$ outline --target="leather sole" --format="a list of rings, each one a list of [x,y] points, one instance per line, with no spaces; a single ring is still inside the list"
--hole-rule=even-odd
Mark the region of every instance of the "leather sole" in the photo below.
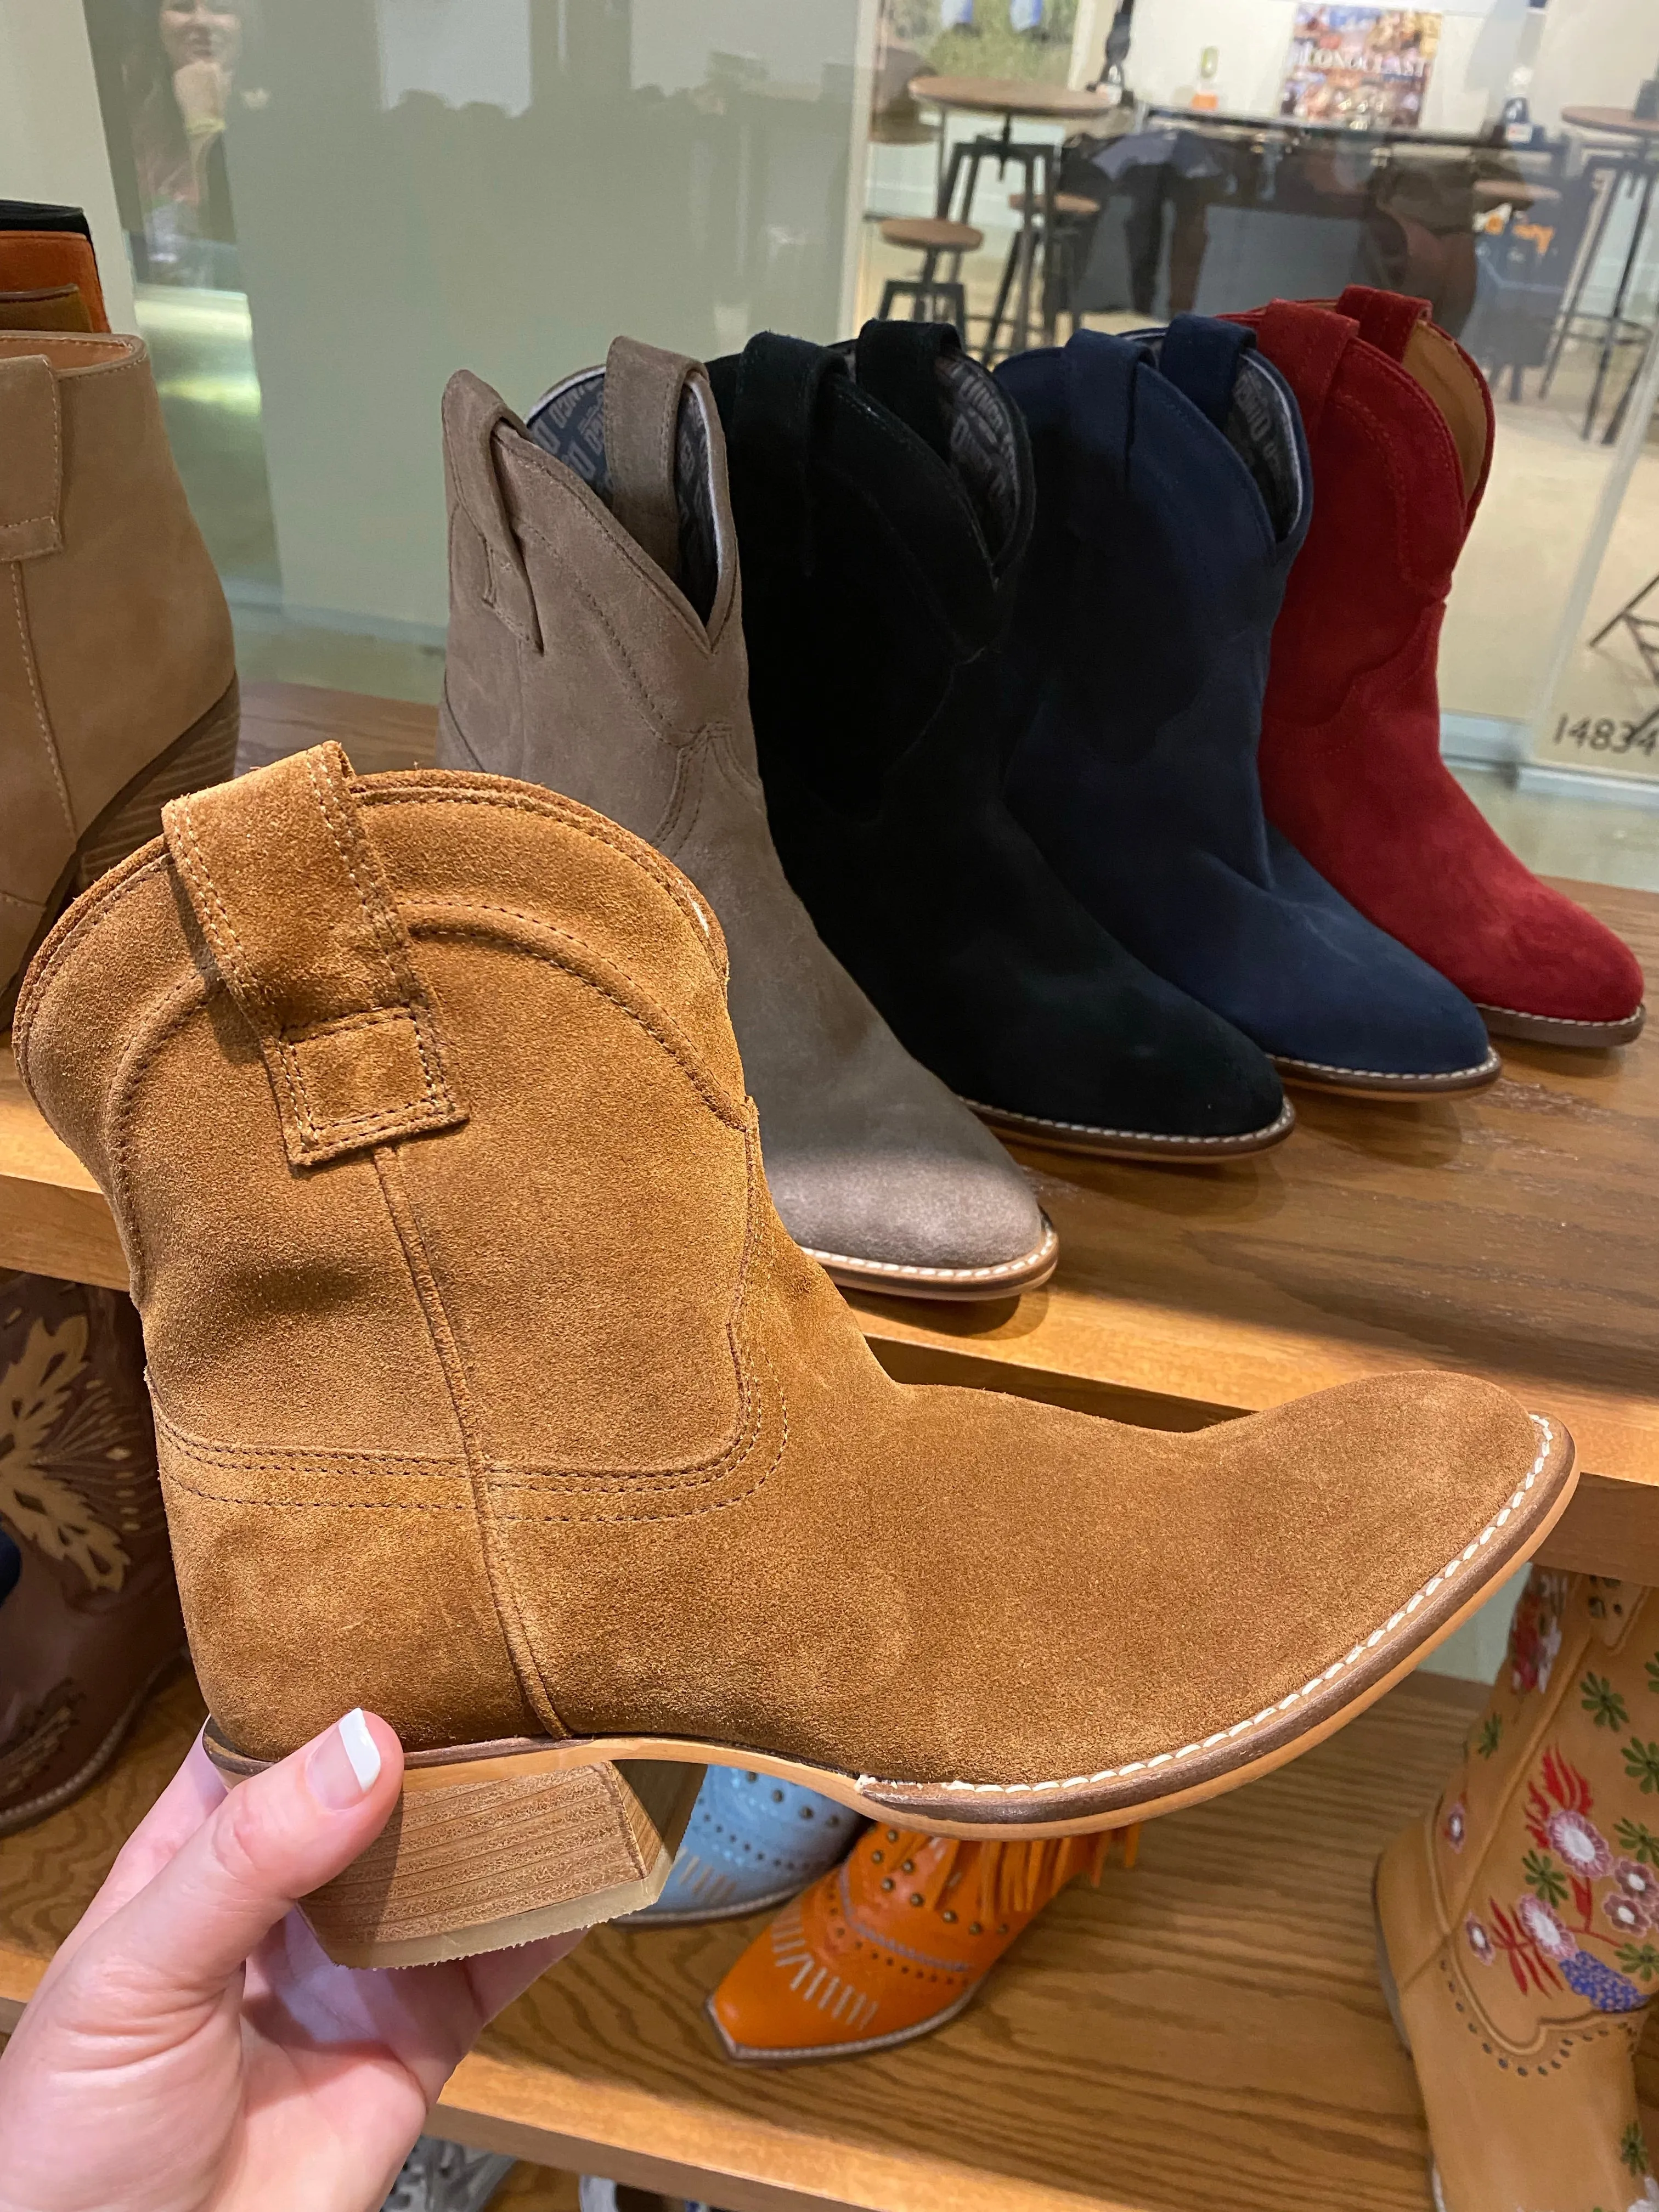
[[[1373,1098],[1386,1097],[1408,1098],[1468,1094],[1488,1089],[1502,1074],[1502,1062],[1496,1051],[1490,1051],[1480,1063],[1467,1068],[1440,1073],[1399,1073],[1359,1070],[1273,1055],[1273,1064],[1285,1082],[1345,1096]]]
[[[234,675],[227,690],[208,711],[145,766],[101,809],[81,836],[45,908],[40,921],[15,969],[0,989],[0,1022],[9,1025],[21,979],[35,953],[69,904],[105,873],[161,832],[162,807],[174,797],[228,780],[233,775],[240,728],[239,682]]]
[[[1540,1016],[1476,1002],[1477,1009],[1492,1035],[1579,1049],[1604,1049],[1629,1044],[1641,1034],[1645,1020],[1645,1005],[1639,1005],[1631,1015],[1614,1022],[1594,1022]]]
[[[880,1295],[901,1296],[908,1298],[974,1302],[1010,1297],[1041,1286],[1054,1274],[1059,1257],[1059,1238],[1047,1215],[1042,1216],[1043,1234],[1037,1246],[1017,1259],[987,1266],[952,1268],[866,1260],[801,1247],[841,1287]]]
[[[716,2014],[713,1996],[705,2000],[704,2008],[720,2039],[725,2056],[732,2063],[742,2065],[776,2067],[853,2057],[893,2048],[925,2036],[956,2019],[979,1996],[983,1977],[949,2006],[911,2027],[884,2035],[843,2043],[796,2049],[770,2049],[738,2044],[731,2037]]]
[[[477,1742],[408,1754],[400,1808],[364,1857],[306,1902],[306,1914],[331,1957],[353,1966],[419,1964],[510,1946],[644,1909],[661,1893],[706,1765],[762,1772],[830,1797],[862,1817],[967,1839],[1036,1838],[1108,1830],[1195,1804],[1269,1772],[1326,1738],[1379,1698],[1470,1616],[1505,1576],[1540,1546],[1564,1511],[1575,1487],[1572,1440],[1561,1425],[1534,1416],[1539,1450],[1514,1493],[1454,1559],[1342,1657],[1274,1704],[1195,1741],[1089,1775],[1001,1783],[887,1779],[826,1767],[744,1744],[637,1734]],[[233,1783],[270,1765],[237,1753],[209,1722],[203,1741],[216,1768]]]
[[[1278,1117],[1261,1128],[1235,1135],[1209,1137],[1119,1130],[1013,1113],[970,1099],[963,1101],[988,1126],[1005,1138],[1092,1157],[1183,1164],[1248,1156],[1271,1148],[1287,1139],[1295,1127],[1295,1109],[1287,1099]]]

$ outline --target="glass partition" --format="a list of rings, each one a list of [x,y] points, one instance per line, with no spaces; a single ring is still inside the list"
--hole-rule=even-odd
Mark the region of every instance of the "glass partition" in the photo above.
[[[1490,379],[1498,427],[1490,484],[1455,586],[1440,663],[1448,752],[1569,798],[1615,777],[1628,805],[1658,792],[1658,594],[1659,471],[1650,437],[1659,283],[1659,24],[1649,0],[1471,0],[1431,11],[1331,0],[84,0],[138,299],[182,468],[235,605],[251,671],[432,697],[440,682],[446,589],[436,401],[449,371],[470,364],[520,408],[623,330],[707,356],[771,326],[825,339],[878,313],[950,316],[988,359],[1089,324],[1109,329],[1368,283],[1426,298]]]

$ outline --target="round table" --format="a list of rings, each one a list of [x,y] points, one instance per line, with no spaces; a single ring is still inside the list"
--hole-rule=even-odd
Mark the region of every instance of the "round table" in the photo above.
[[[1055,148],[1045,142],[1014,140],[1014,118],[1074,125],[1100,118],[1121,104],[1116,90],[1098,91],[1018,79],[922,75],[911,80],[907,90],[915,101],[944,110],[1001,117],[1001,134],[959,142],[945,164],[942,142],[937,215],[951,220],[959,178],[967,171],[962,208],[956,219],[969,222],[981,165],[994,161],[1000,175],[1011,162],[1023,169],[1025,181],[1018,231],[992,316],[983,357],[994,357],[1010,289],[1017,275],[1019,292],[1012,326],[1018,345],[1030,344],[1031,299],[1038,256],[1054,234]]]

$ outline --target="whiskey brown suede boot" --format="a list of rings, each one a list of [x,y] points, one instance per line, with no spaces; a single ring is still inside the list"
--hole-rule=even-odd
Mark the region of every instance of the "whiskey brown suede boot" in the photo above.
[[[1514,2212],[1517,2205],[1565,2212],[1649,2212],[1659,2201],[1641,2123],[1632,2061],[1659,1976],[1659,1592],[1591,1577],[1534,1570],[1515,1616],[1507,1658],[1462,1764],[1434,1809],[1397,1838],[1378,1865],[1379,1960],[1395,2019],[1412,2052],[1429,2121],[1439,2212]]]
[[[949,1298],[1006,1297],[1042,1284],[1054,1270],[1058,1241],[1019,1170],[974,1115],[906,1050],[821,939],[785,874],[771,839],[750,723],[738,552],[720,423],[702,365],[620,337],[605,365],[568,380],[538,409],[534,441],[489,387],[465,372],[453,379],[443,404],[446,469],[450,496],[451,614],[439,765],[527,777],[596,807],[645,838],[688,874],[720,918],[732,958],[730,1006],[775,1202],[790,1234],[839,1281],[872,1291]]]
[[[239,721],[231,628],[222,592],[191,513],[167,441],[146,350],[138,338],[0,331],[0,1012],[9,1007],[23,964],[67,898],[158,830],[161,803],[179,792],[229,775]]]
[[[32,1275],[0,1273],[0,1835],[47,1816],[92,1784],[110,1761],[150,1686],[184,1656],[185,1638],[168,1551],[138,1319],[121,1293]]]
[[[729,1018],[720,927],[679,872],[614,823],[532,785],[434,771],[360,778],[329,744],[168,806],[166,839],[132,856],[63,918],[25,979],[15,1032],[25,1084],[111,1198],[143,1317],[161,1470],[185,1616],[221,1766],[234,1774],[282,1755],[356,1703],[384,1713],[412,1754],[398,1821],[307,1909],[337,1957],[384,1964],[456,1955],[637,1908],[659,1890],[702,1762],[777,1774],[894,1826],[977,1838],[1089,1832],[1206,1797],[1288,1759],[1377,1697],[1543,1539],[1572,1489],[1570,1439],[1493,1387],[1436,1372],[1376,1377],[1191,1435],[1143,1431],[1025,1399],[892,1382],[823,1273],[786,1235],[771,1204]]]

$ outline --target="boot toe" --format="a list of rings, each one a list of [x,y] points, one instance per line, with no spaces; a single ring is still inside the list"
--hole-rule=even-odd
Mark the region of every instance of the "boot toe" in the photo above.
[[[921,1296],[933,1288],[1016,1291],[1047,1278],[1057,1255],[1057,1239],[1020,1171],[993,1139],[985,1138],[992,1158],[973,1158],[941,1145],[890,1140],[849,1147],[799,1146],[766,1152],[768,1180],[780,1217],[794,1240],[834,1273],[913,1287]]]

